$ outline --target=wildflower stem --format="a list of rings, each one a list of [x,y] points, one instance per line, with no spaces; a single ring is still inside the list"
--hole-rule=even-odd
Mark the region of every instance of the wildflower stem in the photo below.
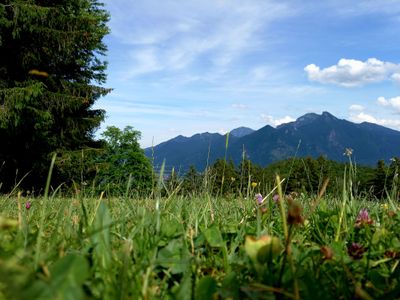
[[[36,270],[37,269],[39,265],[40,256],[41,252],[41,248],[43,231],[45,215],[50,185],[52,174],[57,154],[55,153],[52,158],[50,166],[46,183],[44,195],[44,199],[41,201],[42,203],[40,214],[39,228],[37,236],[36,247],[35,258],[35,262],[34,266]]]
[[[370,264],[371,256],[372,240],[373,234],[372,236],[370,228],[368,228],[369,234],[370,236],[368,246],[367,261],[365,273],[365,283],[368,279]]]
[[[227,154],[229,142],[229,131],[226,135],[225,148],[224,162],[223,167],[222,177],[220,191],[221,195],[223,195],[224,189],[225,171],[227,160]]]
[[[286,263],[289,259],[289,262],[293,278],[294,278],[293,282],[294,296],[293,298],[297,300],[300,299],[299,289],[298,284],[296,273],[296,270],[291,252],[291,243],[290,245],[293,228],[293,225],[290,225],[289,228],[288,234],[288,238],[285,243],[285,250],[280,272],[277,287],[279,288],[281,285],[284,272]]]
[[[20,200],[21,196],[21,192],[18,192],[17,198],[18,214],[18,221],[20,231],[22,228],[22,214],[21,201],[20,203],[21,199]]]
[[[296,271],[292,255],[291,254],[290,240],[293,226],[291,224],[288,231],[287,223],[286,214],[283,201],[283,196],[281,182],[279,175],[276,176],[277,188],[278,186],[279,201],[278,201],[280,209],[283,229],[285,238],[285,250],[283,263],[281,269],[279,280],[279,287],[282,280],[285,265],[288,258],[289,262],[293,278],[294,278],[293,286],[294,290],[294,299],[300,299],[298,283],[296,276]]]
[[[339,220],[336,233],[335,240],[337,243],[339,240],[340,235],[342,220],[343,222],[344,213],[347,200],[346,185],[346,168],[345,166],[344,177],[343,187],[342,202],[341,209],[340,213]]]
[[[278,176],[277,174],[276,179],[278,190],[279,199],[278,203],[280,210],[282,222],[283,231],[284,233],[285,241],[287,241],[289,237],[288,231],[286,218],[286,214],[283,202],[283,196],[281,182],[279,174]]]
[[[261,234],[261,217],[260,206],[257,202],[256,212],[257,210],[257,238],[260,238]]]
[[[294,279],[293,285],[294,291],[294,299],[299,300],[300,298],[299,291],[298,282],[296,274],[296,270],[292,255],[291,254],[290,244],[290,240],[287,246],[288,250],[287,248],[289,262],[291,269],[292,275]],[[292,229],[292,226],[291,227]]]
[[[284,271],[288,256],[289,242],[289,240],[286,240],[285,243],[285,251],[284,251],[282,263],[281,268],[279,275],[277,286],[278,287],[282,286],[281,285],[282,280]],[[291,232],[291,230],[290,230],[289,235]],[[291,229],[291,226],[290,228]]]

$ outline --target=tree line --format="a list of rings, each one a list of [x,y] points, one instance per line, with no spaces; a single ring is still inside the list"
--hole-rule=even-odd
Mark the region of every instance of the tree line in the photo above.
[[[393,158],[388,165],[382,160],[378,161],[376,167],[360,166],[349,157],[349,163],[340,163],[321,156],[317,158],[307,157],[303,158],[293,157],[270,164],[264,168],[245,159],[236,167],[233,162],[222,159],[217,160],[203,172],[199,172],[192,166],[188,171],[181,174],[173,170],[166,180],[166,190],[187,195],[193,193],[200,193],[205,191],[214,195],[227,196],[251,196],[255,193],[268,194],[274,187],[276,183],[276,174],[285,179],[282,185],[286,193],[294,192],[309,195],[318,193],[326,181],[328,183],[326,189],[327,193],[338,194],[342,193],[344,185],[348,186],[351,181],[351,191],[353,195],[362,195],[378,199],[388,196],[399,199],[400,183],[398,176],[400,165],[400,158]]]

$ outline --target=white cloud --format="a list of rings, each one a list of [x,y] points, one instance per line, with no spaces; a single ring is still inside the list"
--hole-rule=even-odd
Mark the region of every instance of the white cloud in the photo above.
[[[350,111],[362,111],[366,108],[364,106],[356,104],[354,104],[349,107]]]
[[[228,133],[229,131],[224,128],[220,128],[218,131],[219,134],[224,135]]]
[[[394,98],[387,99],[383,97],[379,97],[377,100],[378,104],[382,105],[383,106],[389,107],[393,109],[397,112],[400,112],[400,96],[396,96],[398,97],[392,97]]]
[[[132,59],[135,63],[136,67],[130,75],[137,74],[142,74],[161,70],[162,66],[159,61],[157,55],[157,50],[154,48],[147,48],[139,52],[132,53],[131,57]]]
[[[250,108],[249,107],[248,105],[240,103],[234,103],[233,105],[232,103],[232,108],[238,109],[242,110]]]
[[[267,68],[263,66],[259,66],[254,68],[250,71],[250,75],[254,80],[259,81],[264,81],[267,77],[269,74],[267,73],[269,73]]]
[[[400,83],[400,73],[394,73],[391,77],[392,80],[396,82]]]
[[[360,114],[351,115],[350,118],[351,121],[359,123],[364,122],[374,123],[380,125],[387,127],[390,127],[399,130],[400,128],[400,120],[396,119],[385,119],[377,118],[369,114],[362,112],[358,113]]]
[[[289,4],[274,0],[244,2],[240,1],[230,1],[198,0],[178,2],[171,0],[140,0],[136,1],[118,0],[108,0],[107,5],[112,17],[110,23],[112,37],[127,47],[131,48],[133,59],[131,64],[127,64],[126,68],[133,69],[130,73],[133,77],[147,72],[166,71],[174,71],[194,65],[201,60],[201,69],[217,68],[224,68],[245,55],[264,48],[270,42],[265,30],[271,22],[288,15],[293,15],[295,10]],[[149,64],[149,48],[152,49],[152,60],[157,62],[158,69],[152,65],[148,68],[143,68]]]
[[[359,113],[351,116],[350,119],[351,120],[355,122],[368,122],[378,124],[378,120],[374,117],[371,115],[367,114],[363,112],[361,112]]]
[[[397,64],[389,62],[384,62],[374,58],[370,58],[364,62],[358,60],[341,58],[337,64],[323,69],[314,64],[307,65],[304,69],[307,73],[310,81],[314,81],[322,83],[333,84],[345,87],[355,87],[367,84],[380,82],[391,79],[398,80],[400,76],[400,64]]]
[[[114,102],[114,103],[102,106],[108,113],[123,115],[135,116],[155,116],[171,118],[188,119],[192,120],[195,119],[202,119],[206,118],[211,119],[221,119],[221,113],[216,111],[209,111],[204,109],[200,109],[195,107],[191,108],[179,107],[168,105],[144,104],[137,103],[131,104]]]
[[[295,119],[289,116],[286,116],[282,118],[279,118],[277,119],[270,115],[262,114],[261,115],[261,119],[262,117],[263,121],[272,126],[275,127],[282,124],[291,122],[295,121]]]

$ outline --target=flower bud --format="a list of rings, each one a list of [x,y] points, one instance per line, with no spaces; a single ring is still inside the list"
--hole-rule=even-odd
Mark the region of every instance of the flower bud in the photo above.
[[[246,237],[245,246],[245,250],[247,254],[250,258],[255,264],[263,263],[279,255],[283,248],[281,242],[278,237],[268,236],[267,235],[259,238],[259,239],[249,236]]]

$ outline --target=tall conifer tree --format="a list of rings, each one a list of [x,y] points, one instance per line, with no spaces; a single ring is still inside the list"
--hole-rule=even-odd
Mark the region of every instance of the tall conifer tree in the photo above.
[[[104,117],[104,111],[92,109],[93,105],[98,98],[108,93],[108,89],[101,87],[105,80],[106,63],[102,58],[106,50],[103,38],[109,31],[107,24],[109,17],[102,4],[95,0],[0,0],[0,175],[0,182],[5,186],[11,186],[14,180],[28,174],[25,183],[33,186],[42,185],[49,163],[50,153],[78,150],[93,145],[93,135]]]

